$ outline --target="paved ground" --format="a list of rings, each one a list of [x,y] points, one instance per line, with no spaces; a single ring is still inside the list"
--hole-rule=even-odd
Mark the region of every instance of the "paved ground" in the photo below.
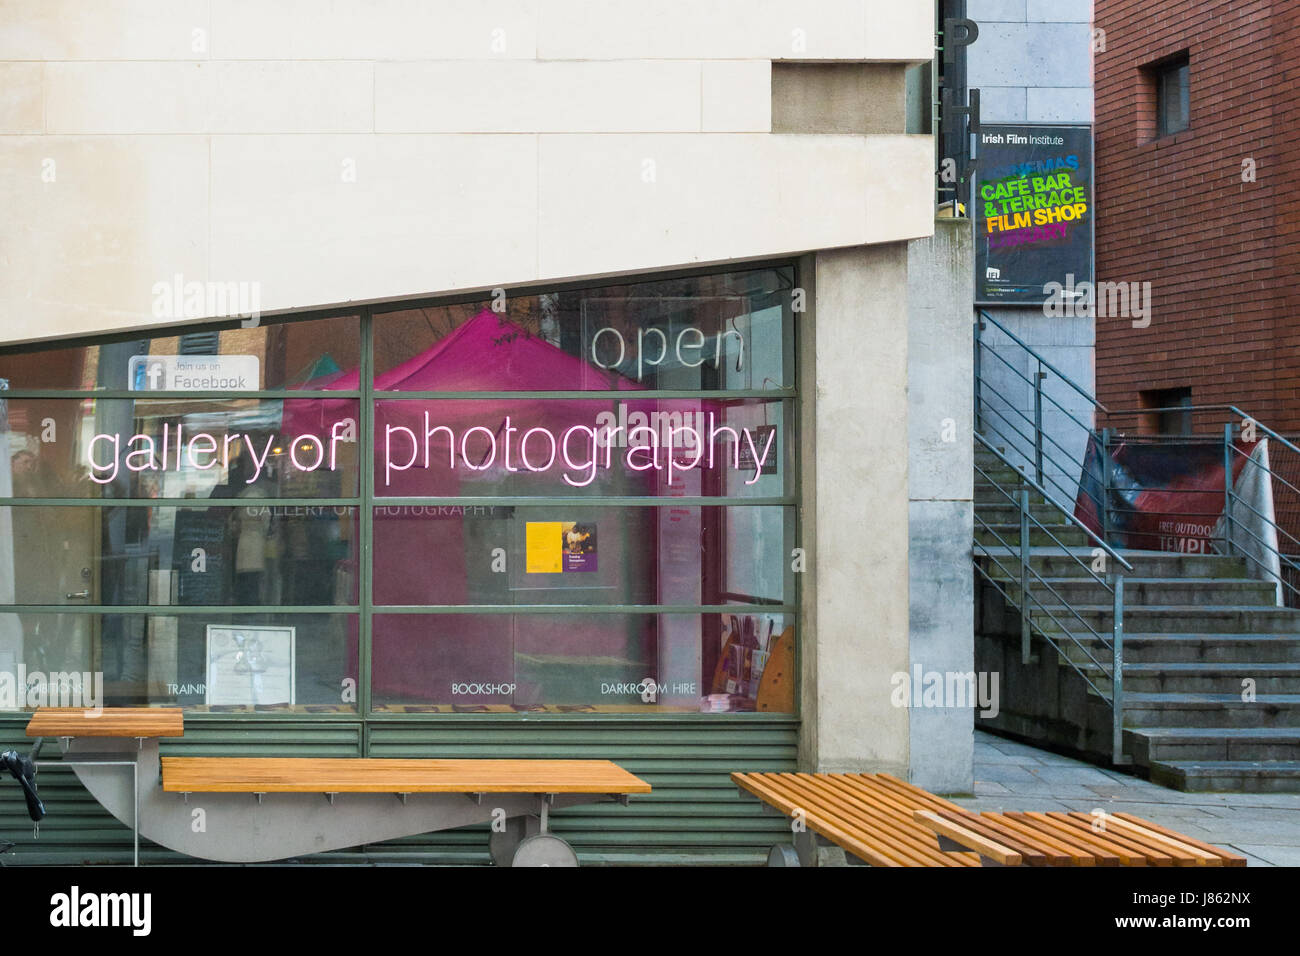
[[[954,798],[955,803],[974,810],[1033,810],[1130,812],[1211,843],[1232,848],[1248,857],[1251,866],[1300,866],[1300,794],[1218,794],[1186,793],[1161,787],[1125,773],[1105,769],[976,730],[974,758],[974,798]]]

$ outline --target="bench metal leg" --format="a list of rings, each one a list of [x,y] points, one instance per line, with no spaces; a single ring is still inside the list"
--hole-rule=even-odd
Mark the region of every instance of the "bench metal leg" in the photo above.
[[[797,867],[801,865],[798,854],[793,846],[785,844],[777,844],[770,848],[767,860],[767,867]]]
[[[530,815],[511,817],[505,821],[503,831],[492,830],[489,842],[489,851],[494,863],[499,866],[510,867],[513,863],[514,855],[523,840],[540,832],[540,822],[537,817]]]
[[[505,867],[576,867],[578,862],[576,854],[567,842],[551,834],[541,832],[541,820],[537,816],[527,815],[506,820],[505,830],[492,832],[489,843],[490,853],[495,865]]]
[[[507,867],[576,867],[578,863],[576,853],[567,842],[549,833],[549,813],[555,795],[544,794],[539,797],[538,813],[506,819],[504,831],[493,831],[490,836],[489,850],[495,865]]]
[[[792,867],[845,866],[850,865],[850,860],[843,849],[810,831],[794,832],[792,844],[776,844],[769,851],[767,862],[768,867]]]
[[[523,839],[515,853],[510,866],[517,867],[578,867],[577,854],[567,842],[553,835],[540,833]]]

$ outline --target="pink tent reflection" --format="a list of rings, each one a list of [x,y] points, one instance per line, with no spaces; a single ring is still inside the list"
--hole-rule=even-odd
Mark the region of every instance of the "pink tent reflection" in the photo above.
[[[371,683],[375,703],[488,704],[595,703],[599,681],[637,679],[657,673],[658,629],[654,618],[581,614],[517,616],[508,614],[383,614],[380,605],[659,603],[662,575],[701,580],[700,554],[675,558],[658,552],[659,517],[654,509],[612,509],[601,520],[599,550],[609,569],[626,563],[623,575],[600,576],[617,583],[596,593],[569,586],[547,595],[548,581],[584,575],[528,575],[530,585],[484,601],[481,594],[505,583],[491,569],[490,544],[500,543],[503,531],[483,530],[482,521],[507,520],[521,536],[523,523],[511,519],[510,509],[488,506],[477,516],[397,503],[377,509],[375,520],[374,594],[375,606]],[[676,496],[726,493],[723,467],[677,470],[671,486],[663,469],[638,471],[626,467],[626,447],[598,448],[583,429],[595,427],[601,414],[622,422],[638,413],[676,416],[684,422],[745,411],[732,403],[712,400],[492,399],[379,399],[375,404],[376,497]],[[635,392],[644,386],[612,371],[601,370],[485,309],[428,349],[376,377],[375,391],[471,391],[486,392],[610,390]],[[348,401],[285,401],[285,432],[326,434],[357,407]],[[360,386],[356,369],[304,383],[307,388],[356,391]],[[528,521],[575,520],[561,508],[553,514],[529,513]],[[523,550],[514,541],[507,560],[524,562]],[[583,668],[585,661],[608,661],[606,670]],[[581,668],[586,678],[571,681],[563,672]],[[488,684],[498,693],[465,693]],[[356,666],[356,634],[348,653]],[[499,685],[514,686],[504,700]]]

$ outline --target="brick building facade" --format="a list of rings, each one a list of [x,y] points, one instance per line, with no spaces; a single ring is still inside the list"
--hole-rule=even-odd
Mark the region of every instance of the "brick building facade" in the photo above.
[[[1300,313],[1296,308],[1296,266],[1300,251],[1300,224],[1286,198],[1295,188],[1290,150],[1300,118],[1296,92],[1300,63],[1300,11],[1294,3],[1187,0],[1097,0],[1095,9],[1096,159],[1097,205],[1096,257],[1098,282],[1150,282],[1150,324],[1137,328],[1131,315],[1097,315],[1096,378],[1098,398],[1114,411],[1169,403],[1172,395],[1194,405],[1232,403],[1279,431],[1300,431]],[[1190,124],[1181,132],[1160,136],[1157,125],[1157,82],[1161,66],[1186,56]],[[1115,415],[1110,423],[1124,427],[1133,418]]]

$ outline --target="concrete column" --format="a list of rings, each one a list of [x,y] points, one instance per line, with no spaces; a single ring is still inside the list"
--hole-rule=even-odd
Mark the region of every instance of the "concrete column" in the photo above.
[[[802,767],[820,771],[885,771],[906,775],[909,759],[908,710],[890,704],[890,675],[907,669],[909,658],[908,621],[907,292],[907,246],[899,243],[817,252],[804,272],[813,309],[800,316],[803,395],[803,544],[811,560],[804,591]]]
[[[973,379],[972,291],[973,239],[969,220],[937,220],[935,236],[909,243],[908,363],[909,387],[910,663],[908,689],[914,694],[916,667],[925,678],[943,674],[943,706],[924,706],[926,698],[910,700],[910,780],[937,792],[970,792],[973,786],[973,699],[958,675],[973,674],[973,457],[972,453]]]

